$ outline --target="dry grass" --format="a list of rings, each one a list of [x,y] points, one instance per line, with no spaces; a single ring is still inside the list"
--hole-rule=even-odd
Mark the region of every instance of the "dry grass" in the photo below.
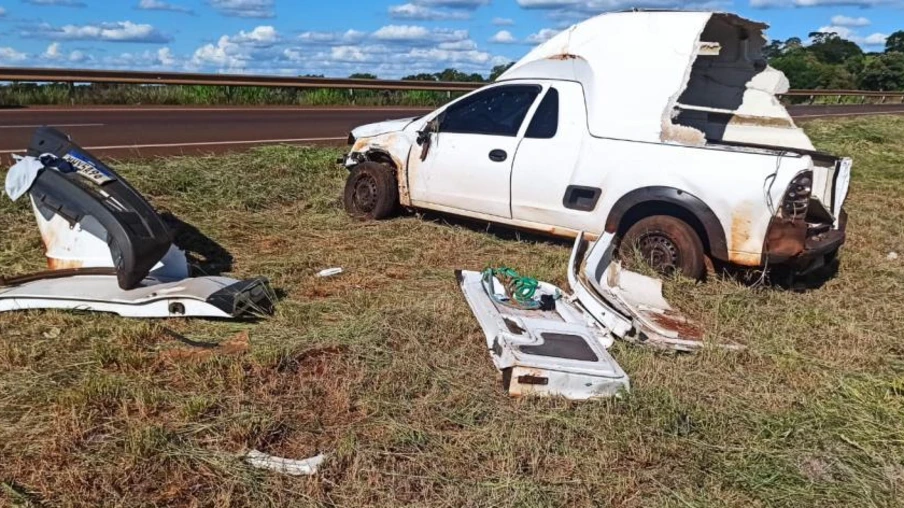
[[[338,201],[345,171],[334,166],[335,149],[267,148],[236,156],[162,159],[117,166],[160,207],[171,211],[230,250],[235,275],[268,275],[283,295],[276,317],[256,324],[186,320],[145,322],[100,315],[34,312],[0,315],[0,504],[62,506],[340,505],[345,506],[896,506],[904,502],[904,261],[887,261],[889,251],[904,252],[904,118],[811,122],[807,127],[822,148],[856,156],[849,241],[839,275],[819,290],[800,294],[718,280],[701,286],[674,280],[667,287],[671,298],[704,323],[714,339],[741,340],[751,347],[743,354],[711,350],[692,356],[674,356],[619,344],[613,353],[632,377],[634,391],[625,399],[576,404],[558,400],[513,400],[502,394],[477,325],[454,282],[453,269],[503,264],[564,286],[568,244],[519,241],[482,230],[408,216],[384,223],[359,223],[346,218]],[[26,206],[0,201],[0,266],[10,274],[40,267],[40,242]],[[249,448],[300,459],[323,451],[333,454],[320,476],[302,479],[248,469],[238,457]],[[228,343],[212,353],[194,354],[174,334],[205,342]],[[313,273],[337,265],[347,272],[336,278],[316,279]],[[228,259],[212,259],[203,266],[229,265]]]

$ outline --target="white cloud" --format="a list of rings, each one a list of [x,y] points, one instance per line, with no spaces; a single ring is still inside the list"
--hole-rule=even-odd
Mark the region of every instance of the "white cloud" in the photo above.
[[[45,24],[39,26],[36,31],[25,34],[35,36],[52,39],[69,40],[90,40],[112,42],[166,43],[172,39],[168,36],[163,34],[150,24],[139,24],[129,21],[105,23],[95,25],[67,25],[60,27],[55,27]]]
[[[429,35],[429,30],[421,26],[395,25],[389,25],[380,28],[372,34],[376,39],[388,41],[409,41],[426,39]]]
[[[240,44],[246,43],[264,47],[271,46],[280,40],[280,36],[273,26],[258,26],[250,32],[241,31],[231,39],[232,42]]]
[[[831,18],[831,24],[836,26],[855,27],[861,27],[868,26],[872,23],[868,18],[864,17],[852,17],[841,15],[837,15]]]
[[[388,10],[390,17],[394,19],[417,20],[463,20],[470,19],[470,14],[459,9],[451,10],[437,9],[415,3],[408,3],[404,4],[390,6]]]
[[[45,51],[43,55],[44,58],[50,60],[56,60],[61,59],[62,55],[60,51],[60,45],[57,41],[53,43],[51,43]]]
[[[206,44],[195,51],[191,59],[191,65],[198,67],[213,66],[232,70],[244,68],[254,60],[257,52],[271,48],[282,39],[273,26],[258,26],[249,32],[241,31],[234,36],[222,35],[216,44]]]
[[[301,33],[297,39],[303,43],[307,44],[324,45],[345,45],[359,43],[368,35],[364,32],[351,29],[344,32],[324,32],[310,31]]]
[[[189,14],[193,13],[192,9],[160,0],[140,0],[138,7],[138,9],[143,10],[168,11]]]
[[[506,30],[501,30],[494,35],[490,38],[490,42],[500,44],[511,44],[517,42],[516,38],[512,34],[512,33]]]
[[[533,44],[540,44],[546,42],[555,36],[561,31],[558,30],[545,28],[527,37],[526,42]]]
[[[492,24],[496,26],[511,26],[515,25],[514,19],[508,18],[497,17],[492,19]]]
[[[27,59],[27,55],[9,47],[0,47],[0,62],[7,63],[12,63],[21,62]]]
[[[0,8],[0,17],[5,17],[7,12],[5,8],[1,7]]]
[[[173,54],[169,47],[164,47],[157,50],[157,59],[160,64],[167,67],[173,66],[177,60]]]
[[[274,0],[208,0],[208,3],[215,9],[227,16],[247,18],[271,18],[275,16],[274,7]]]
[[[422,26],[412,25],[388,25],[382,27],[371,34],[371,37],[379,41],[388,42],[426,43],[455,42],[469,39],[468,30],[441,29],[428,29]]]
[[[63,50],[62,45],[58,42],[52,42],[47,48],[37,59],[47,62],[52,62],[51,65],[60,67],[60,63],[65,62],[80,64],[94,59],[80,50],[75,50],[67,54]]]
[[[842,38],[856,43],[863,46],[884,46],[886,42],[888,35],[880,33],[874,33],[865,37],[861,36],[854,30],[846,26],[839,26],[831,25],[821,27],[816,31],[826,33],[835,33]]]
[[[91,56],[86,54],[82,51],[78,50],[75,50],[70,53],[68,58],[69,62],[79,64],[94,60]]]

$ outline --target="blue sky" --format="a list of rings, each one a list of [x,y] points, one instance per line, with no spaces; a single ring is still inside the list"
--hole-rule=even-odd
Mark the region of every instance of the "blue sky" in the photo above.
[[[533,46],[566,26],[597,13],[634,7],[729,10],[771,24],[770,38],[784,39],[819,30],[833,30],[871,50],[882,50],[885,36],[904,27],[904,0],[702,0],[695,2],[663,0],[305,0],[0,0],[0,66],[25,66],[275,74],[345,76],[354,72],[371,72],[387,79],[452,67],[467,71],[485,73],[496,64],[518,59]]]

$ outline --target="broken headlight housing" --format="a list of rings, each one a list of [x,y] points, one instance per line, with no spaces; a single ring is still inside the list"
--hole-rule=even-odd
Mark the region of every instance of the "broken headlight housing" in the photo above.
[[[781,211],[783,218],[791,220],[801,220],[805,219],[808,211],[810,198],[812,193],[813,177],[812,171],[804,171],[796,176],[792,181],[787,190],[783,199]]]

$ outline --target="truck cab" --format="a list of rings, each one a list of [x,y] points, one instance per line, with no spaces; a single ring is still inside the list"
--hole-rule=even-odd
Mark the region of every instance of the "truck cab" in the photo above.
[[[345,207],[354,216],[367,219],[386,219],[399,207],[437,211],[570,238],[583,231],[590,237],[612,234],[658,270],[702,278],[708,257],[730,264],[753,267],[784,263],[803,273],[833,260],[845,239],[846,218],[842,207],[848,191],[852,161],[816,151],[804,132],[798,128],[776,96],[789,89],[784,74],[768,66],[762,56],[765,26],[730,14],[689,12],[626,12],[599,16],[571,27],[527,55],[492,84],[464,96],[422,117],[362,126],[351,133],[352,148],[344,162],[351,172],[345,190]]]

